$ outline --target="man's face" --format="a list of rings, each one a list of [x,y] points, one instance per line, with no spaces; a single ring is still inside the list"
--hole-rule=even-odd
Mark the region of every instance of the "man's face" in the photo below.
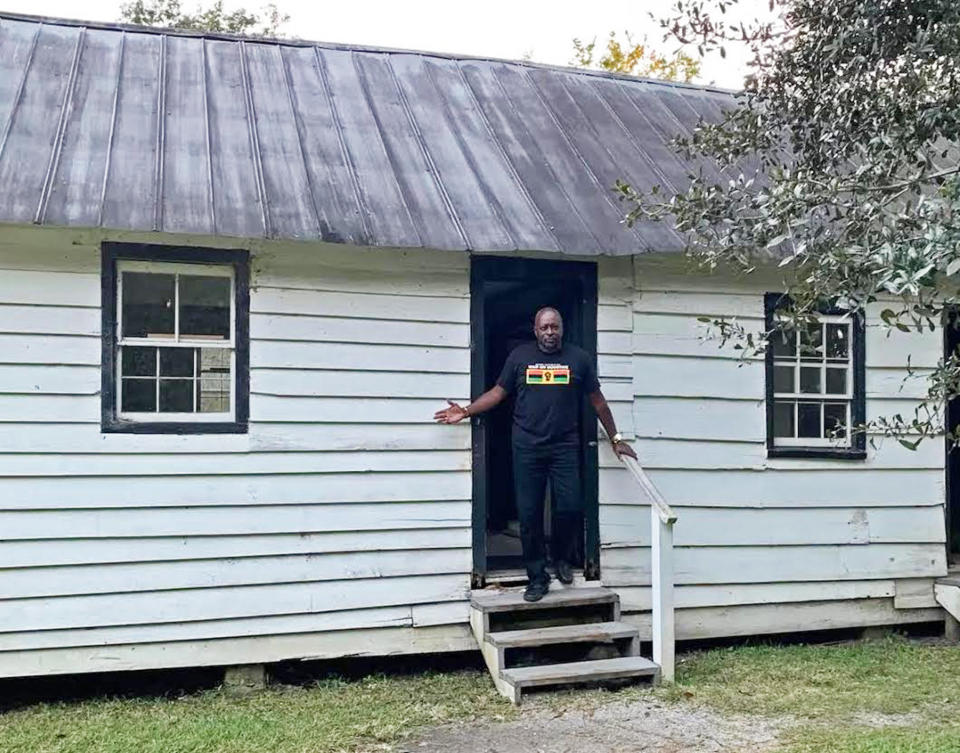
[[[553,352],[560,349],[562,340],[563,330],[562,320],[558,314],[553,311],[545,311],[539,317],[535,323],[534,330],[538,345],[541,350],[548,353]]]

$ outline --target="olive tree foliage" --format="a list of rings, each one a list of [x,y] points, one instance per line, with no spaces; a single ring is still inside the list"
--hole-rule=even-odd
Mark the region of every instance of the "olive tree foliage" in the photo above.
[[[268,36],[273,37],[280,36],[279,27],[290,20],[289,15],[281,13],[275,4],[271,3],[263,7],[259,13],[241,7],[231,11],[225,10],[223,0],[216,0],[207,7],[197,5],[193,12],[185,12],[180,0],[133,0],[121,6],[121,21],[139,25],[199,31],[223,32],[244,35]]]
[[[668,16],[659,20],[666,38],[698,48],[700,53],[724,52],[732,44],[749,45],[751,61],[745,88],[719,122],[703,123],[689,137],[677,139],[675,145],[693,164],[710,165],[691,175],[688,186],[642,193],[621,182],[615,189],[628,206],[628,224],[643,219],[670,220],[685,237],[687,253],[706,268],[730,267],[748,274],[764,259],[782,266],[790,302],[786,326],[802,327],[825,304],[854,314],[869,308],[889,330],[918,333],[938,329],[960,299],[960,4],[955,0],[769,0],[769,15],[747,23],[731,20],[739,0],[678,0]],[[924,438],[942,433],[945,403],[960,393],[960,354],[952,353],[933,370],[910,368],[910,378],[927,379],[928,393],[914,414],[880,417],[859,430],[895,437],[912,449]],[[734,320],[713,320],[723,341],[731,340],[745,353],[758,354],[775,332],[753,333]]]
[[[575,67],[599,69],[622,74],[687,82],[691,81],[700,73],[700,61],[695,57],[681,51],[671,56],[658,52],[651,47],[646,40],[636,41],[629,32],[625,32],[622,40],[611,30],[604,47],[598,50],[596,37],[587,43],[577,38],[573,39],[574,53],[570,64]]]

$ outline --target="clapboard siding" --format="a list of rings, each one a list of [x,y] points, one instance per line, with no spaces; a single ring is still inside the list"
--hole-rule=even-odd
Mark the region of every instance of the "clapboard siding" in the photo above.
[[[739,614],[747,615],[749,605],[825,601],[838,616],[848,602],[850,625],[863,618],[856,605],[867,599],[890,599],[890,614],[898,583],[913,583],[924,595],[915,606],[936,606],[927,591],[934,577],[945,573],[943,443],[931,439],[913,453],[892,440],[872,436],[865,461],[766,458],[765,375],[762,358],[745,359],[728,343],[723,347],[704,317],[726,317],[757,333],[763,331],[763,293],[784,288],[774,272],[762,269],[756,280],[690,272],[671,260],[637,258],[634,266],[636,290],[632,309],[633,418],[639,459],[679,516],[675,531],[678,622],[684,624],[685,612],[715,615],[731,634],[742,634]],[[601,483],[606,492],[600,514],[603,580],[620,591],[626,611],[650,610],[650,509],[640,490],[607,449],[601,452]],[[879,322],[879,304],[867,310],[866,385],[868,418],[897,413],[911,414],[925,387],[922,379],[907,379],[907,364],[929,368],[943,355],[940,333],[891,333]],[[777,618],[778,631],[759,624],[754,633],[806,629],[808,625]],[[712,625],[701,624],[690,635],[720,635]],[[909,622],[908,610],[899,610]]]
[[[434,425],[431,414],[446,400],[469,398],[469,258],[463,254],[258,241],[251,255],[250,433],[224,436],[106,435],[99,433],[100,293],[98,233],[19,228],[0,239],[0,676],[470,648],[466,602],[471,564],[470,427]],[[745,363],[713,341],[698,315],[737,316],[744,325],[762,327],[762,292],[779,289],[774,272],[755,282],[707,276],[654,258],[598,260],[598,374],[622,433],[631,438],[651,476],[681,515],[676,529],[678,634],[695,637],[768,632],[807,628],[813,613],[827,626],[929,619],[928,586],[944,569],[942,445],[927,441],[914,453],[886,439],[861,462],[766,459],[762,362]],[[629,613],[650,610],[650,507],[603,441],[600,445],[601,560],[604,582],[617,588]],[[890,335],[871,317],[868,329],[867,395],[869,415],[909,410],[923,391],[922,380],[904,380],[907,353],[914,365],[931,366],[939,356],[939,336]],[[238,240],[171,238],[170,242],[236,248]],[[894,609],[899,592],[909,592],[911,609]],[[648,635],[647,615],[631,615]]]
[[[462,606],[469,583],[471,533],[469,426],[437,427],[431,415],[445,400],[469,397],[469,259],[460,255],[383,251],[347,253],[340,249],[269,248],[251,253],[251,389],[249,434],[233,436],[121,436],[100,434],[100,289],[98,239],[82,233],[16,231],[16,243],[0,242],[0,532],[0,676],[16,674],[19,653],[85,646],[219,640],[346,631],[407,630],[463,622]],[[426,643],[442,647],[449,637]]]

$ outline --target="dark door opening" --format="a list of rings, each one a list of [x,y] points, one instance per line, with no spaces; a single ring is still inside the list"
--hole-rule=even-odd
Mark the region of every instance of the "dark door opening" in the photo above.
[[[960,562],[960,447],[951,448],[948,440],[946,448],[946,521],[947,559],[951,564]],[[960,349],[960,310],[954,309],[945,317],[944,338],[945,358],[949,358]],[[947,407],[945,426],[948,434],[955,434],[960,422],[960,397],[951,401]]]
[[[471,339],[472,345],[471,390],[474,398],[495,384],[509,352],[519,344],[534,339],[532,325],[535,312],[544,305],[558,308],[564,320],[564,341],[580,346],[595,359],[597,303],[596,266],[590,263],[491,257],[474,257],[471,272]],[[513,484],[511,445],[512,399],[489,413],[473,419],[473,585],[480,588],[490,573],[523,568]],[[589,580],[599,578],[599,533],[597,489],[598,476],[595,415],[585,399],[581,408],[581,469],[584,491],[582,544],[577,563]],[[550,532],[550,505],[545,505],[546,532]]]

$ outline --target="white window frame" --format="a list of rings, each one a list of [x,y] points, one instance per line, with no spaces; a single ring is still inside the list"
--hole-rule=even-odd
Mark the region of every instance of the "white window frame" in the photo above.
[[[121,421],[146,424],[155,423],[232,423],[236,421],[237,382],[236,345],[236,277],[232,264],[188,263],[118,259],[116,263],[115,380],[115,416]],[[158,347],[157,356],[159,360],[159,348],[197,349],[228,349],[230,353],[230,409],[225,412],[159,412],[159,394],[156,412],[125,412],[121,410],[123,389],[122,364],[122,350],[124,346]],[[175,275],[174,334],[172,338],[123,338],[123,276],[125,272],[140,272]],[[200,336],[181,336],[179,332],[179,275],[189,276],[224,277],[230,278],[230,324],[228,340],[217,340]],[[195,375],[197,374],[196,354],[194,349]],[[161,380],[157,377],[157,391]],[[196,407],[196,394],[194,389],[194,403]]]
[[[773,356],[773,369],[789,364],[794,370],[794,392],[776,392],[773,388],[771,411],[778,401],[792,401],[794,405],[794,434],[799,433],[799,406],[801,402],[818,403],[820,407],[820,426],[823,431],[825,403],[844,403],[846,407],[846,428],[844,437],[772,437],[773,446],[780,448],[822,448],[853,449],[853,414],[855,367],[855,350],[854,345],[855,323],[850,315],[818,314],[817,319],[823,331],[822,345],[824,353],[819,362],[809,361],[805,364],[800,353],[800,335],[796,334],[795,355],[793,359],[779,359]],[[827,346],[826,324],[843,324],[847,333],[847,360],[844,369],[846,376],[845,385],[847,390],[842,394],[825,393],[827,370],[840,370],[840,365],[831,365],[827,359],[825,350]],[[821,392],[816,393],[798,392],[801,369],[819,367]],[[774,316],[777,323],[786,321],[782,316]],[[776,338],[779,334],[775,333],[771,337]]]

